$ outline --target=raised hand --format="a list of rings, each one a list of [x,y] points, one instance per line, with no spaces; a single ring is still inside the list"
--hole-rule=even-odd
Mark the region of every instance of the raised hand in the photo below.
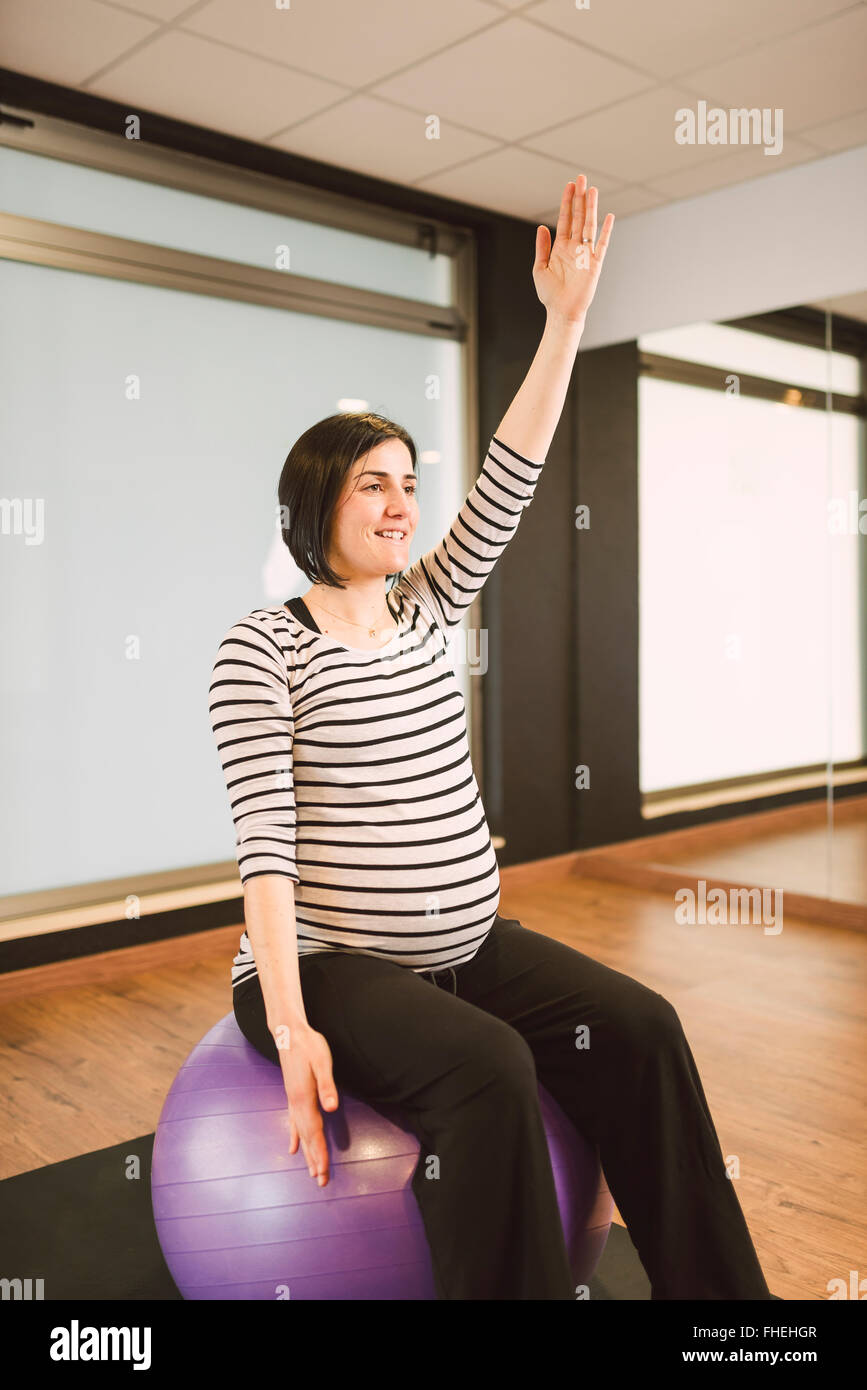
[[[548,227],[544,225],[537,227],[536,256],[532,273],[538,297],[550,315],[568,323],[582,323],[594,295],[615,219],[611,212],[607,215],[595,249],[598,190],[594,185],[588,191],[586,176],[581,175],[578,180],[567,183],[561,203],[553,248]]]

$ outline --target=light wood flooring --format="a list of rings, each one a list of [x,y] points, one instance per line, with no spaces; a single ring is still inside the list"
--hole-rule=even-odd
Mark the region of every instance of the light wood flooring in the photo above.
[[[787,916],[780,935],[765,935],[760,925],[682,926],[675,923],[672,892],[581,876],[581,857],[567,857],[503,871],[501,911],[639,979],[668,997],[678,1010],[697,1062],[724,1152],[739,1159],[737,1191],[771,1289],[785,1298],[826,1299],[829,1279],[867,1274],[867,1209],[865,1176],[867,933]],[[229,966],[241,929],[236,927],[0,977],[0,1067],[5,1122],[0,1133],[0,1178],[151,1132],[178,1066],[205,1031],[231,1008]]]

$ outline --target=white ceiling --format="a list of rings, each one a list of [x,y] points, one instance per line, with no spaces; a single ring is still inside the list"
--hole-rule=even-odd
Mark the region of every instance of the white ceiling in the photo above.
[[[600,188],[599,224],[608,210],[622,217],[867,143],[867,2],[845,0],[593,0],[582,10],[575,0],[280,0],[0,0],[0,62],[8,68],[123,103],[131,111],[148,110],[377,177],[532,220],[554,223],[564,182],[582,172]],[[783,150],[767,157],[761,148],[676,144],[674,112],[701,100],[712,106],[783,110]],[[440,120],[440,139],[425,138],[425,120],[434,114]],[[817,228],[829,228],[829,209],[815,209]]]

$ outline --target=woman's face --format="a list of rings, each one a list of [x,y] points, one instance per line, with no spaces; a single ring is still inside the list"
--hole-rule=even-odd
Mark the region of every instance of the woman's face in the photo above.
[[[334,511],[328,553],[329,562],[338,573],[357,579],[392,574],[407,568],[412,537],[418,521],[419,509],[415,494],[417,483],[408,449],[400,439],[388,438],[355,461]],[[402,533],[393,539],[380,534],[387,531]]]

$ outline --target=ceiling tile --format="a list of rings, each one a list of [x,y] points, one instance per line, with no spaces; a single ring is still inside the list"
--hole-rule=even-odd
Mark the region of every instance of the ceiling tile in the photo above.
[[[676,112],[684,106],[695,109],[695,94],[669,87],[659,87],[630,98],[604,110],[566,123],[540,136],[521,141],[522,147],[562,159],[586,158],[596,168],[602,169],[618,181],[648,184],[651,177],[701,162],[712,162],[728,154],[727,148],[715,145],[679,145],[675,138]]]
[[[74,0],[58,5],[55,0],[3,0],[0,4],[0,53],[3,66],[48,81],[77,86],[132,45],[157,32],[159,26],[142,17],[106,7],[92,0]]]
[[[592,3],[589,9],[578,9],[568,0],[545,0],[528,11],[532,19],[665,80],[709,62],[718,62],[767,40],[852,6],[852,0],[727,0],[721,4],[696,4],[696,0],[620,0],[616,3]]]
[[[150,19],[161,22],[169,22],[177,18],[186,10],[190,8],[189,0],[110,0],[112,8],[120,8],[146,15]]]
[[[320,114],[302,122],[269,142],[282,149],[381,178],[407,184],[493,149],[497,142],[447,123],[442,123],[438,139],[427,139],[425,118],[420,114],[367,95],[359,95],[342,102]]]
[[[709,165],[700,165],[653,179],[648,181],[650,188],[667,199],[676,199],[699,195],[712,190],[740,183],[752,178],[765,177],[782,169],[820,157],[820,153],[804,142],[791,137],[784,142],[783,148],[778,156],[765,156],[758,147],[744,147]]]
[[[604,221],[604,216],[609,210],[613,212],[616,218],[623,218],[659,205],[666,200],[651,190],[641,186],[632,186],[616,190],[607,198],[603,199],[600,205],[600,218]]]
[[[842,14],[799,32],[766,47],[761,47],[732,60],[682,75],[681,84],[713,103],[726,107],[783,109],[783,130],[794,133],[810,126],[856,112],[864,107],[865,61],[867,54],[867,6],[860,4]]]
[[[504,16],[495,8],[478,0],[437,0],[436,4],[407,5],[406,0],[295,0],[290,8],[278,10],[273,0],[253,5],[235,0],[213,0],[183,21],[184,28],[286,63],[294,68],[355,88],[366,88],[375,81],[461,39],[479,29],[501,22]]]
[[[867,143],[867,111],[861,111],[852,115],[819,125],[806,128],[799,132],[800,137],[826,151],[840,151]]]
[[[245,55],[225,46],[175,30],[168,30],[102,75],[87,89],[98,95],[120,101],[134,110],[137,104],[161,114],[248,139],[264,139],[287,124],[323,108],[346,95],[346,89],[305,74],[288,71],[285,66]]]
[[[824,311],[828,311],[867,322],[867,290],[850,295],[840,296],[826,300],[815,301],[811,306]],[[832,320],[832,350],[834,326]]]
[[[603,182],[594,170],[548,159],[513,146],[509,146],[459,167],[418,181],[418,186],[428,191],[514,216],[532,220],[538,207],[558,206],[566,184],[581,171],[586,174],[589,182],[599,185]],[[605,187],[610,188],[610,180],[604,180]]]
[[[415,66],[412,70],[376,85],[373,93],[459,123],[498,139],[515,140],[617,100],[651,84],[650,80],[607,58],[588,51],[518,16],[504,21]]]

